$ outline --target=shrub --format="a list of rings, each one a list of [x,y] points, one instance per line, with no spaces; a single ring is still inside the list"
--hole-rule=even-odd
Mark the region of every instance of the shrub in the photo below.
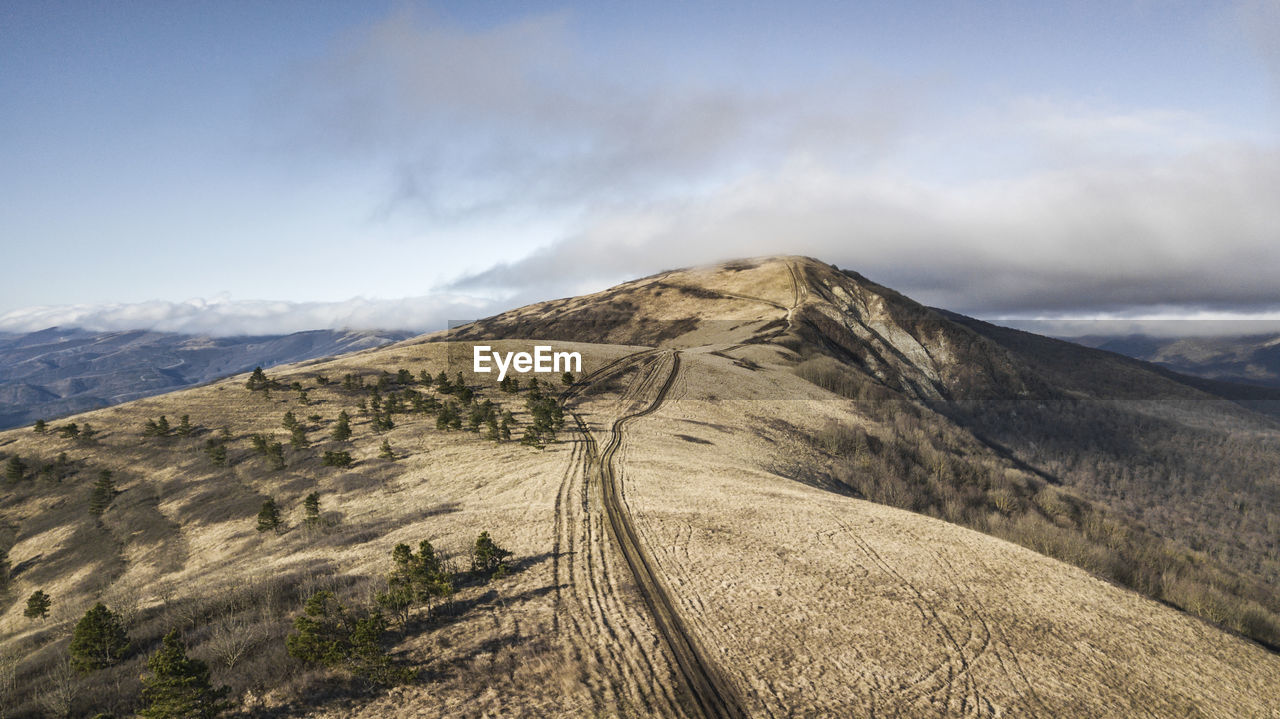
[[[348,451],[341,450],[339,451],[325,451],[322,458],[322,462],[323,466],[343,467],[351,466],[353,460]]]

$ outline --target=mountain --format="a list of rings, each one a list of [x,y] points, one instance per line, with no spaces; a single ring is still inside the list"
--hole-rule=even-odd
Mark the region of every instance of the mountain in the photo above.
[[[1262,335],[1168,338],[1143,335],[1129,335],[1121,337],[1089,336],[1071,338],[1073,342],[1118,353],[1153,363],[1181,373],[1220,381],[1280,388],[1280,335]]]
[[[237,337],[214,337],[147,331],[97,333],[79,329],[54,328],[24,334],[0,333],[0,428],[12,427],[187,387],[261,366],[268,367],[376,347],[409,336],[405,333],[319,330],[282,335]]]
[[[16,716],[137,712],[146,658],[174,628],[245,715],[333,717],[628,716],[888,716],[921,717],[1266,716],[1280,699],[1280,603],[1275,570],[1280,431],[1271,417],[1154,364],[993,326],[919,304],[860,275],[807,258],[782,256],[665,272],[591,295],[531,305],[453,329],[325,361],[277,367],[256,380],[241,376],[70,417],[44,435],[25,428],[0,433],[0,542],[10,565],[0,620],[0,657],[16,657],[5,705]],[[83,675],[61,672],[74,623],[98,600],[122,615],[132,648],[114,665]],[[581,372],[518,376],[518,387],[471,369],[477,343],[506,354],[544,345],[582,355]],[[27,597],[41,589],[53,599],[48,619],[23,617]],[[191,418],[183,431],[161,429],[160,416]],[[495,576],[491,541],[512,553]],[[99,430],[90,438],[60,430],[72,421]]]

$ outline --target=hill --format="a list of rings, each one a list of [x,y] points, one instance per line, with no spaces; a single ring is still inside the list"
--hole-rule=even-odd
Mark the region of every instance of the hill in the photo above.
[[[283,335],[235,337],[210,337],[151,331],[97,333],[77,328],[54,328],[24,334],[0,333],[0,428],[9,428],[183,388],[252,369],[338,355],[407,338],[404,333],[317,330]]]
[[[594,295],[528,306],[454,330],[250,378],[243,376],[72,417],[42,436],[27,428],[0,433],[1,461],[17,458],[24,471],[4,482],[3,521],[10,572],[0,628],[0,654],[17,658],[7,705],[16,716],[35,716],[50,706],[80,713],[135,711],[146,657],[174,627],[246,714],[257,716],[1265,716],[1280,698],[1274,583],[1276,428],[1262,415],[1139,362],[997,331],[917,304],[857,275],[804,258],[771,258],[655,275]],[[285,639],[317,590],[331,590],[353,616],[382,606],[389,625],[362,659],[320,666],[288,653]],[[119,663],[81,677],[60,672],[72,625],[97,600],[125,616],[132,647]],[[499,351],[529,350],[531,338],[583,354],[583,373],[499,387],[494,375],[471,372],[471,346],[480,340]],[[415,548],[428,539],[454,591],[397,606],[396,544]],[[481,530],[513,553],[500,577],[474,568],[472,550]],[[40,588],[54,600],[47,620],[22,617],[26,598]],[[1248,498],[1227,527],[1215,527],[1215,503],[1226,495]],[[260,511],[268,497],[280,508],[283,525],[258,532]],[[90,513],[104,468],[116,484],[103,511]],[[1149,497],[1152,468],[1181,494]],[[59,430],[73,421],[99,430],[88,439]],[[340,411],[350,415],[351,437],[337,433]],[[320,510],[309,521],[305,498],[316,493]]]
[[[1120,337],[1092,336],[1072,338],[1073,342],[1118,353],[1156,364],[1181,373],[1220,381],[1280,388],[1280,335],[1255,335],[1165,338],[1142,335],[1129,335]]]

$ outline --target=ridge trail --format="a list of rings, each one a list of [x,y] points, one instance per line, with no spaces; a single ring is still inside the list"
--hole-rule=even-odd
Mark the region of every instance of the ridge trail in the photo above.
[[[735,694],[710,661],[704,657],[695,639],[678,613],[643,546],[621,498],[615,463],[626,425],[659,409],[680,374],[680,352],[670,351],[671,370],[651,402],[641,410],[615,419],[602,450],[597,455],[595,441],[587,441],[588,454],[596,454],[592,463],[597,470],[609,530],[634,578],[640,594],[653,619],[655,627],[674,660],[678,676],[691,702],[689,713],[709,719],[734,719],[747,716]],[[579,415],[571,413],[586,436],[591,434]]]

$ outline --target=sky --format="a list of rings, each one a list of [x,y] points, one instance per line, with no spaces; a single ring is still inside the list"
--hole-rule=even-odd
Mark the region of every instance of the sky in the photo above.
[[[1280,0],[1123,0],[1032,3],[999,0],[895,2],[362,2],[0,2],[0,246],[6,271],[0,285],[0,330],[28,331],[54,325],[239,334],[340,327],[428,330],[538,300],[577,294],[657,271],[748,256],[803,253],[859,272],[923,302],[984,318],[1280,318]]]

